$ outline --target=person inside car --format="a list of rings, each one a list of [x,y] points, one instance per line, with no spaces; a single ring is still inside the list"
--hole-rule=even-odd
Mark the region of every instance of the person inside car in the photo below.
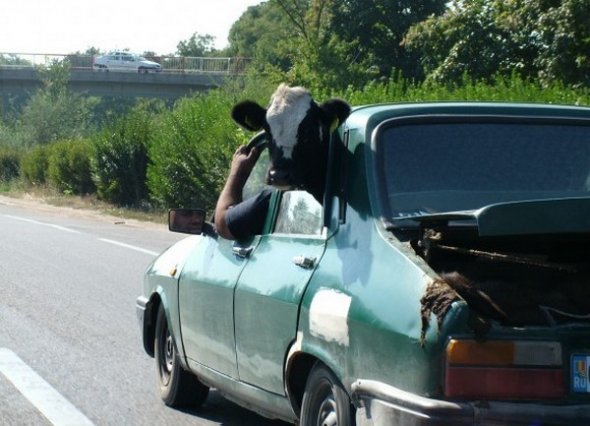
[[[264,189],[252,197],[245,200],[242,199],[242,191],[250,174],[260,155],[261,149],[256,147],[249,148],[245,145],[239,147],[234,154],[228,177],[216,205],[214,219],[217,232],[221,237],[231,240],[244,239],[262,232],[272,190]]]

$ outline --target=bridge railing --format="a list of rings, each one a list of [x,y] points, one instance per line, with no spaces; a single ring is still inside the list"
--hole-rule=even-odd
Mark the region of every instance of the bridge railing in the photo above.
[[[146,56],[146,59],[156,62],[162,65],[162,72],[169,73],[196,73],[219,74],[243,74],[250,62],[250,59],[237,57],[188,57],[166,56]],[[33,68],[43,66],[47,67],[56,62],[66,60],[71,64],[71,68],[75,70],[85,71],[93,71],[94,58],[101,55],[57,54],[31,53],[4,53],[0,52],[0,68],[11,68],[22,69]]]

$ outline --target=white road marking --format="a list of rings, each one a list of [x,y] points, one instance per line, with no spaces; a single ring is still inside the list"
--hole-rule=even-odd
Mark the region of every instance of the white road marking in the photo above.
[[[74,233],[80,234],[80,231],[57,225],[32,219],[12,215],[2,214],[2,216],[21,221],[43,226],[51,227],[65,232]],[[145,249],[113,240],[101,238],[97,239],[101,241],[140,252],[154,256],[156,256],[161,253]]]
[[[3,214],[3,216],[16,220],[27,222],[43,226],[51,227],[65,232],[74,233],[80,233],[79,231],[58,225],[53,224],[30,219],[17,216]]]
[[[23,361],[13,352],[6,348],[0,348],[0,372],[54,425],[65,426],[75,426],[92,425],[94,424],[73,405]]]
[[[133,250],[147,254],[155,256],[160,255],[158,254],[160,253],[145,249],[135,246],[109,239],[99,238],[99,240],[107,243],[115,245]]]

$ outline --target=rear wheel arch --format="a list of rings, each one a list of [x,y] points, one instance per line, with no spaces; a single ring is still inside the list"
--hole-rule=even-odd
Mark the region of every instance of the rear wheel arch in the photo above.
[[[299,352],[291,356],[286,371],[286,382],[287,392],[292,406],[296,414],[299,415],[303,398],[303,396],[308,377],[313,367],[318,360],[315,356],[303,352]]]

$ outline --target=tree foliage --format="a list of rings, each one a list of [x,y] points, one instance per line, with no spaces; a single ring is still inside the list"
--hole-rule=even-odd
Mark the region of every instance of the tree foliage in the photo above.
[[[230,114],[235,98],[222,91],[212,91],[207,94],[181,100],[170,113],[165,116],[162,124],[149,151],[150,165],[148,172],[148,181],[151,198],[159,207],[199,207],[212,209],[218,194],[225,180],[231,157],[237,146],[246,141],[244,133],[231,121]]]
[[[334,3],[331,21],[329,25],[330,32],[339,36],[351,49],[350,55],[356,58],[357,62],[363,62],[377,69],[380,75],[387,77],[391,75],[393,70],[401,71],[403,76],[411,78],[421,77],[421,70],[416,66],[417,60],[416,55],[408,52],[402,44],[405,34],[411,26],[418,23],[431,16],[441,15],[446,9],[447,0],[401,0],[397,1],[385,0],[343,0]]]
[[[292,67],[292,59],[294,55],[294,44],[292,39],[296,29],[277,3],[268,1],[254,6],[250,6],[232,26],[228,35],[229,45],[228,52],[232,55],[250,58],[254,60],[253,67],[256,72],[267,72],[271,71],[286,72]]]
[[[590,0],[471,0],[454,2],[444,15],[430,18],[412,27],[405,38],[405,46],[421,55],[421,63],[429,79],[441,82],[460,81],[464,74],[474,79],[488,79],[498,73],[508,75],[516,72],[523,77],[537,79],[545,84],[557,80],[572,84],[590,84],[590,27],[587,23],[590,18]]]
[[[180,41],[177,45],[177,54],[186,57],[204,57],[209,55],[216,50],[214,48],[215,37],[211,35],[207,34],[202,35],[194,32],[188,40]]]
[[[349,85],[360,86],[370,79],[372,72],[370,63],[357,55],[358,45],[357,40],[346,40],[338,33],[333,30],[333,21],[336,8],[334,0],[274,0],[294,27],[298,36],[293,42],[293,49],[292,67],[284,74],[287,81],[305,85],[313,90],[317,90],[321,87],[330,87],[343,88]]]
[[[64,193],[80,195],[92,193],[96,190],[92,180],[90,163],[92,155],[92,148],[90,140],[64,140],[55,142],[50,145],[48,150],[47,167],[47,173],[46,178],[48,183],[57,190]]]
[[[336,87],[343,88],[349,85],[360,87],[373,79],[390,76],[395,68],[414,78],[418,73],[415,56],[410,56],[400,44],[407,29],[413,24],[433,13],[443,13],[445,0],[432,0],[392,2],[388,0],[271,0],[258,6],[249,8],[235,24],[230,32],[231,51],[256,58],[257,70],[275,73],[274,79],[303,84],[312,88],[323,87]]]
[[[68,88],[70,67],[68,61],[55,61],[47,68],[42,67],[38,69],[42,82],[42,88],[30,98],[24,108],[17,126],[19,130],[16,136],[20,145],[27,147],[37,144],[45,144],[58,140],[83,138],[93,131],[91,122],[93,109],[97,102],[96,98],[91,98],[71,93]]]
[[[4,146],[0,146],[0,182],[7,181],[14,179],[19,176],[20,170],[19,165],[20,161],[21,151],[13,147]]]
[[[42,185],[46,183],[47,175],[49,151],[48,145],[36,145],[28,150],[23,156],[20,163],[21,173],[26,183],[33,185]]]
[[[150,110],[150,104],[139,104],[129,113],[123,117],[119,121],[102,131],[96,138],[94,142],[94,154],[92,167],[94,174],[93,178],[100,198],[120,206],[132,206],[139,207],[148,197],[148,192],[146,178],[148,163],[148,149],[155,128],[154,115]]]

